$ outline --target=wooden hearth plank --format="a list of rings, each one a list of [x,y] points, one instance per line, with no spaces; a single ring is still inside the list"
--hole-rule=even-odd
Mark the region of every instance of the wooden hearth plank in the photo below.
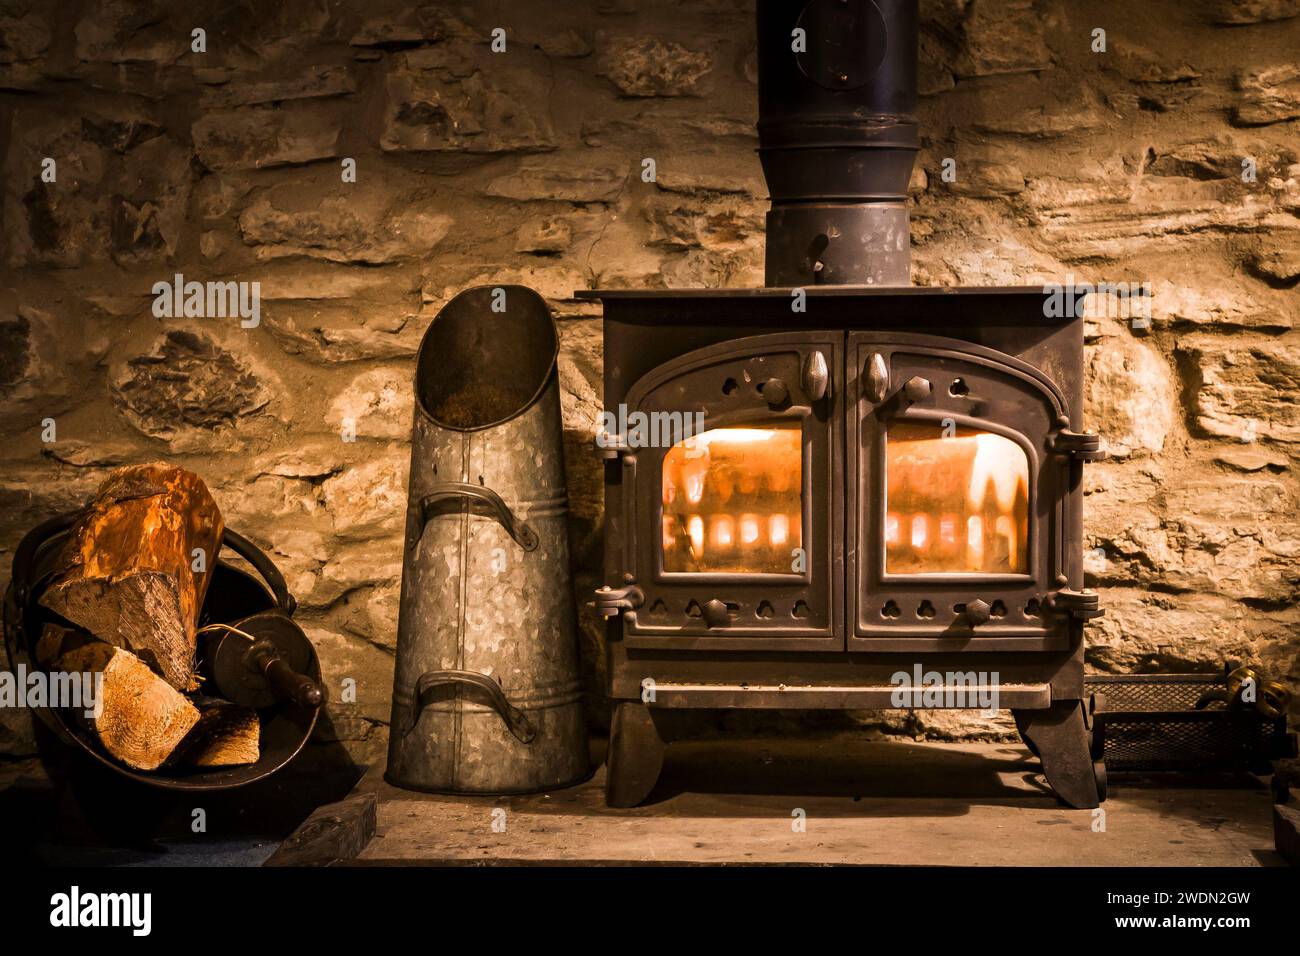
[[[1257,866],[1273,860],[1268,788],[1245,778],[1236,786],[1196,789],[1196,784],[1113,784],[1101,832],[1091,811],[1064,809],[1046,789],[1027,750],[1011,744],[930,744],[867,742],[856,736],[821,739],[694,741],[671,744],[661,785],[642,808],[610,810],[602,802],[603,773],[577,787],[518,798],[424,795],[378,786],[378,833],[355,861],[358,865],[413,864],[470,865],[683,864],[687,865],[802,864]],[[803,831],[793,828],[803,811]]]

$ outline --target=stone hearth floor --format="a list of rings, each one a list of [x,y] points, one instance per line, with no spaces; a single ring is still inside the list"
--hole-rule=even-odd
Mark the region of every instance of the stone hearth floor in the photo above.
[[[1066,810],[1045,788],[1035,762],[1020,745],[874,742],[840,737],[793,740],[717,738],[672,744],[658,786],[645,806],[613,811],[603,804],[604,768],[580,786],[517,798],[419,795],[386,785],[375,767],[353,793],[373,793],[377,800],[377,830],[356,861],[363,864],[807,864],[1229,866],[1284,865],[1273,847],[1270,794],[1266,781],[1245,774],[1203,777],[1112,775],[1102,833],[1091,811]],[[802,813],[803,831],[793,827]]]

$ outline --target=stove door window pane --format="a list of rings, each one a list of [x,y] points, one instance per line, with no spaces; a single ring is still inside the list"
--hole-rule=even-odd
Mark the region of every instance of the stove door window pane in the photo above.
[[[944,429],[936,424],[902,423],[891,426],[886,433],[885,573],[893,574],[942,573],[1027,573],[1028,566],[1029,465],[1023,448],[1003,436],[970,428]]]
[[[665,572],[793,573],[793,550],[802,546],[802,431],[797,423],[758,427],[715,428],[673,445],[664,458],[662,490],[663,512],[662,543]]]

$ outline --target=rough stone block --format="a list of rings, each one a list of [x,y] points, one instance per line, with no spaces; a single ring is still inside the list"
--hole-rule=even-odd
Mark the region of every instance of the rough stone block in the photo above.
[[[333,520],[335,532],[343,539],[359,540],[381,535],[398,533],[404,528],[407,493],[408,452],[391,444],[384,452],[364,462],[350,465],[324,481],[321,486],[323,501]]]
[[[1218,23],[1233,25],[1244,25],[1291,18],[1300,15],[1300,0],[1215,0],[1209,12],[1211,20]]]
[[[351,380],[331,401],[325,416],[326,425],[337,434],[349,433],[356,439],[409,439],[414,409],[414,398],[411,386],[412,370],[408,367],[392,366],[365,371]]]
[[[1106,338],[1087,348],[1087,419],[1101,428],[1104,450],[1113,457],[1127,457],[1139,454],[1155,454],[1163,450],[1177,411],[1176,387],[1169,366],[1155,350],[1126,336],[1118,335]]]
[[[47,21],[36,12],[28,11],[20,14],[7,12],[0,14],[0,64],[11,64],[16,62],[33,60],[41,56],[49,47],[51,36]]]
[[[385,81],[387,97],[380,143],[383,150],[482,153],[547,151],[555,147],[548,104],[543,97],[544,90],[525,73],[490,68],[480,58],[492,55],[465,41],[445,50],[439,47],[407,53],[394,58]]]
[[[347,263],[380,264],[408,257],[426,255],[447,236],[453,221],[448,214],[424,208],[415,197],[396,195],[381,182],[373,186],[357,184],[322,185],[316,182],[286,184],[260,196],[239,215],[238,224],[244,242],[253,247],[259,260],[303,256]]]
[[[525,162],[514,173],[493,179],[484,189],[485,195],[522,201],[559,201],[575,203],[610,203],[617,199],[631,175],[631,170],[625,171],[610,167],[592,167],[581,162],[555,160],[543,162]]]
[[[1251,126],[1272,124],[1300,117],[1300,63],[1287,63],[1243,72],[1238,79],[1239,99],[1234,111],[1234,119],[1240,125]]]
[[[713,67],[711,57],[705,52],[692,50],[680,44],[651,37],[614,36],[598,38],[600,49],[598,69],[617,89],[621,95],[631,97],[686,96],[699,94],[701,81]]]
[[[1032,0],[983,0],[969,5],[963,25],[963,44],[954,68],[956,75],[964,77],[1037,71],[1049,68],[1052,64],[1052,58],[1043,38],[1044,21]]]
[[[1291,445],[1300,442],[1300,346],[1288,340],[1246,341],[1198,337],[1178,344],[1177,354],[1193,384],[1195,423],[1204,435],[1248,442],[1267,440]]]
[[[341,125],[338,120],[315,109],[281,107],[277,109],[250,109],[205,113],[194,123],[191,130],[196,152],[202,164],[215,171],[262,168],[307,163],[336,156]]]
[[[81,313],[55,312],[19,303],[14,293],[0,292],[0,405],[6,414],[0,421],[0,432],[9,430],[21,415],[29,427],[74,406],[84,399],[86,383],[109,348],[110,339],[90,310]]]
[[[154,0],[105,0],[87,7],[85,15],[75,24],[76,55],[80,60],[118,64],[140,62],[155,64],[171,64],[189,50],[189,31],[167,21],[167,4]]]
[[[208,336],[184,330],[172,330],[156,341],[152,351],[125,360],[110,380],[110,396],[115,406],[132,425],[151,438],[172,439],[185,430],[207,430],[234,427],[245,417],[259,413],[271,402],[277,383],[265,381],[251,361],[222,346]]]
[[[355,92],[356,87],[352,74],[346,66],[335,65],[331,66],[314,66],[303,72],[288,77],[242,78],[204,91],[200,101],[205,109],[224,109],[296,100],[322,98],[346,95]]]

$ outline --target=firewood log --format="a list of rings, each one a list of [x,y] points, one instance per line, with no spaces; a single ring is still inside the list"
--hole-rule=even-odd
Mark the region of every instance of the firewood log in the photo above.
[[[67,628],[54,623],[46,623],[41,636],[36,643],[34,656],[37,664],[47,670],[53,670],[62,656],[84,645],[96,642],[96,638],[81,630]]]
[[[105,481],[72,529],[56,564],[56,574],[40,600],[44,606],[103,640],[132,652],[179,690],[195,689],[194,670],[197,621],[224,531],[222,515],[200,477],[160,462],[116,469]]]
[[[256,711],[230,702],[212,698],[201,698],[196,702],[200,713],[199,721],[181,747],[180,763],[197,767],[229,767],[256,763],[259,758],[260,721]]]
[[[89,673],[102,678],[93,716],[87,716],[84,710],[70,709],[69,714],[83,725],[106,752],[129,767],[140,770],[155,770],[165,762],[199,720],[200,714],[195,706],[130,652],[108,643],[93,641],[73,648],[60,655],[54,665],[55,670],[71,673]]]

